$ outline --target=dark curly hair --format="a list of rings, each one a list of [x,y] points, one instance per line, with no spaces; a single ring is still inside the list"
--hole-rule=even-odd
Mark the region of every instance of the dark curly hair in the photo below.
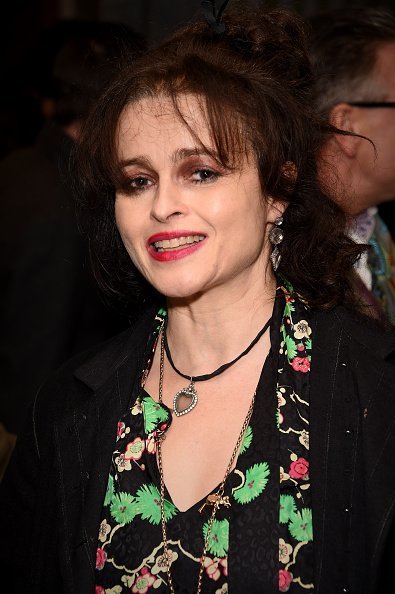
[[[177,114],[187,126],[179,105],[179,97],[189,92],[199,99],[206,119],[216,157],[224,167],[232,167],[246,155],[255,155],[264,196],[272,196],[286,204],[283,227],[285,237],[281,247],[282,256],[279,271],[314,308],[329,308],[341,303],[355,306],[352,266],[363,249],[346,236],[346,216],[320,186],[317,176],[316,157],[321,146],[333,132],[332,128],[315,113],[312,98],[313,77],[305,43],[304,26],[298,17],[285,10],[265,11],[249,7],[243,2],[241,6],[232,8],[224,15],[225,33],[216,34],[205,20],[185,26],[159,47],[150,51],[121,72],[120,76],[102,98],[88,120],[79,149],[78,161],[81,184],[81,202],[85,215],[95,273],[100,285],[109,293],[127,302],[145,301],[153,295],[152,290],[134,267],[123,245],[115,223],[114,212],[115,191],[122,183],[122,174],[116,148],[118,123],[125,107],[147,97],[166,96],[172,100]],[[200,144],[199,130],[190,130]]]

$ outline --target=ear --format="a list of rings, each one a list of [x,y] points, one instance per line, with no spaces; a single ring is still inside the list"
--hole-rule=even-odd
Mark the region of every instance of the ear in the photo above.
[[[283,165],[282,167],[282,171],[283,177],[287,180],[288,184],[288,190],[291,191],[293,190],[297,180],[298,174],[297,168],[294,162],[290,161],[286,161]]]
[[[352,106],[346,103],[339,103],[332,108],[329,114],[329,123],[334,127],[342,131],[354,134],[359,134],[358,115],[357,110]],[[337,144],[343,153],[350,158],[355,158],[361,138],[350,135],[345,135],[338,133],[334,138]]]
[[[270,224],[274,224],[276,219],[282,216],[287,208],[288,204],[272,197],[273,196],[267,196],[267,220],[266,222]]]

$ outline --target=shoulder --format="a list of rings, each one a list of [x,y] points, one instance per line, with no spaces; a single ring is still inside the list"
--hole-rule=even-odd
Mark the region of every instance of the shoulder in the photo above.
[[[395,364],[395,329],[393,326],[385,327],[375,320],[352,311],[344,307],[340,306],[328,311],[313,312],[313,318],[316,329],[316,346],[321,347],[323,342],[328,343],[332,343],[336,342],[339,344],[346,342],[354,352],[369,354],[376,359]]]
[[[140,355],[144,348],[155,318],[156,308],[150,307],[140,314],[129,328],[107,340],[83,352],[76,355],[60,367],[49,379],[43,387],[44,391],[47,385],[60,384],[75,381],[84,384],[91,390],[96,390],[107,381],[109,377],[129,359]]]
[[[130,328],[110,339],[72,358],[50,376],[40,389],[35,399],[32,412],[32,419],[34,424],[44,424],[50,419],[56,421],[69,414],[94,395],[98,393],[108,384],[115,381],[114,378],[125,370],[130,374],[134,368],[139,367],[142,362],[146,344],[155,317],[156,309],[150,308],[143,312]]]
[[[344,397],[344,403],[351,401],[347,399],[354,395],[353,402],[363,409],[373,402],[377,403],[376,409],[382,411],[387,407],[387,414],[394,415],[389,409],[395,401],[395,332],[393,328],[385,329],[372,319],[357,314],[343,307],[338,307],[328,311],[315,312],[312,316],[312,344],[311,387],[320,397],[320,403],[327,395],[330,399],[336,394],[340,398]]]

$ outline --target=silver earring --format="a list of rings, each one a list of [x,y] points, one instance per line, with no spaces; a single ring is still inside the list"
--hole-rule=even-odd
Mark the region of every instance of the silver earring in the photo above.
[[[273,270],[277,272],[281,259],[281,255],[280,251],[278,247],[282,242],[284,238],[284,232],[280,227],[283,222],[283,217],[281,216],[276,218],[273,226],[269,233],[269,239],[274,248],[270,256],[272,264]]]

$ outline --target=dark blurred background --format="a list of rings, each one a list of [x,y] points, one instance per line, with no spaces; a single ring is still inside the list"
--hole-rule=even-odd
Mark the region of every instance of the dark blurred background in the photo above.
[[[199,10],[201,0],[15,0],[3,6],[3,28],[1,38],[0,64],[2,76],[0,99],[0,159],[16,148],[30,145],[34,140],[42,124],[42,115],[35,100],[35,94],[45,92],[40,86],[44,86],[46,78],[52,67],[51,58],[56,51],[56,45],[61,43],[62,32],[60,28],[53,28],[55,24],[66,19],[96,20],[123,23],[144,36],[149,45],[159,41],[177,25],[193,17]],[[354,5],[374,5],[377,3],[367,0],[350,1],[338,0],[285,0],[277,2],[268,0],[266,6],[287,6],[306,16],[310,16],[319,10]],[[395,0],[382,0],[379,5],[395,8]]]
[[[0,65],[2,76],[0,99],[0,159],[16,148],[30,145],[34,140],[42,124],[43,115],[37,105],[34,95],[45,93],[45,82],[52,67],[51,58],[56,51],[56,46],[61,43],[62,32],[61,28],[52,28],[60,21],[71,19],[96,20],[123,23],[144,36],[149,45],[157,43],[177,25],[193,17],[199,10],[201,0],[15,0],[3,6],[3,29],[1,37]],[[285,0],[277,2],[268,0],[266,6],[287,6],[306,16],[310,16],[319,10],[354,5],[376,5],[368,0],[349,1],[339,0]],[[395,0],[382,0],[379,5],[395,8]]]

